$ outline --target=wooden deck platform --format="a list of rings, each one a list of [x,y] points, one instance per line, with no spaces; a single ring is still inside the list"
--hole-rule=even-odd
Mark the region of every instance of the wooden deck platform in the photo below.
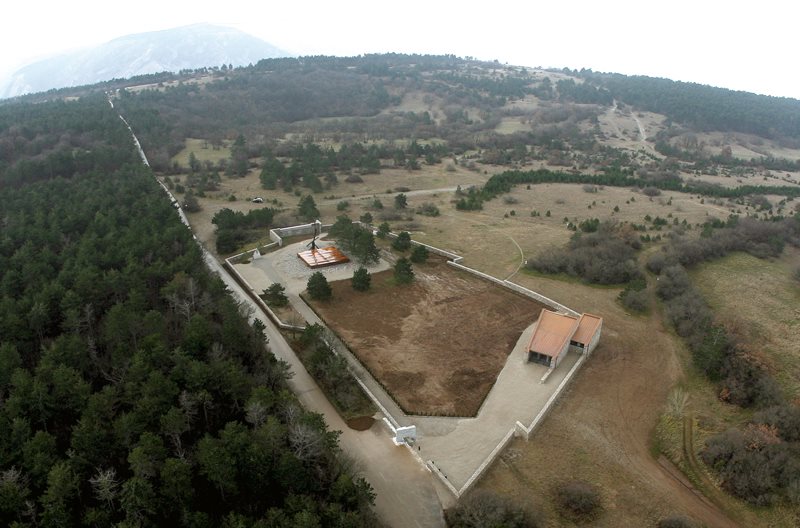
[[[337,248],[333,246],[328,247],[312,249],[300,252],[296,255],[311,269],[329,266],[349,262],[349,258],[345,255]]]

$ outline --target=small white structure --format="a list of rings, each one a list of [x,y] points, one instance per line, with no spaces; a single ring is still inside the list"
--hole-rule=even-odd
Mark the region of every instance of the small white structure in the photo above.
[[[257,248],[253,251],[252,258],[254,260],[256,260],[261,258],[262,256],[258,248]]]
[[[395,436],[393,439],[395,445],[400,445],[407,442],[408,440],[415,441],[417,436],[415,424],[410,426],[402,427],[398,427],[395,431]]]

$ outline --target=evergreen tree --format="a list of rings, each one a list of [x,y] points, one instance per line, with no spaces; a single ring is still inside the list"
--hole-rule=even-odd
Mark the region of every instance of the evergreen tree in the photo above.
[[[410,259],[413,263],[417,264],[426,262],[429,256],[429,251],[426,246],[420,245],[416,245],[412,251]]]
[[[306,196],[302,197],[298,205],[298,216],[304,220],[310,222],[320,217],[320,213],[312,196],[307,194]]]
[[[307,290],[311,298],[315,300],[320,300],[324,301],[329,300],[332,296],[332,290],[325,276],[320,272],[314,272],[307,282]]]
[[[408,250],[411,246],[411,239],[410,234],[406,231],[402,231],[397,237],[392,244],[393,249],[404,252]]]
[[[414,274],[411,262],[407,258],[403,257],[398,260],[394,268],[394,278],[398,284],[407,284],[413,281],[414,277]]]
[[[263,290],[261,297],[268,305],[278,307],[286,306],[288,303],[288,299],[285,294],[285,287],[279,283],[272,283],[267,289]]]
[[[354,273],[351,282],[353,289],[357,291],[366,291],[370,289],[371,285],[371,275],[367,269],[362,266],[354,271]]]

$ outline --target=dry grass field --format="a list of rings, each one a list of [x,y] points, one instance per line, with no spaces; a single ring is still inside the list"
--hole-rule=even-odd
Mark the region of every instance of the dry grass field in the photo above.
[[[395,286],[391,271],[373,274],[371,291],[354,292],[349,280],[330,283],[334,292],[332,301],[314,303],[314,308],[326,323],[341,337],[360,360],[387,389],[401,407],[409,414],[438,414],[474,417],[523,331],[535,321],[544,305],[446,265],[443,260],[431,258],[427,264],[414,266],[415,280],[411,285]]]
[[[703,265],[692,276],[716,314],[735,328],[750,352],[766,365],[791,400],[800,403],[800,282],[791,277],[800,260],[800,250],[788,247],[782,257],[771,261],[758,259],[746,254],[733,254],[719,261]]]

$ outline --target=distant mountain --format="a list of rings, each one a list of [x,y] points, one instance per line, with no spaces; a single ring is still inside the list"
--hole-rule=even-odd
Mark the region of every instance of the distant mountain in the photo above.
[[[52,89],[96,83],[116,78],[122,78],[165,71],[174,71],[226,64],[237,66],[254,63],[263,58],[285,57],[289,54],[260,39],[232,28],[205,24],[196,24],[172,29],[124,36],[98,46],[50,58],[25,66],[11,75],[7,83],[0,88],[0,97],[10,97]]]

